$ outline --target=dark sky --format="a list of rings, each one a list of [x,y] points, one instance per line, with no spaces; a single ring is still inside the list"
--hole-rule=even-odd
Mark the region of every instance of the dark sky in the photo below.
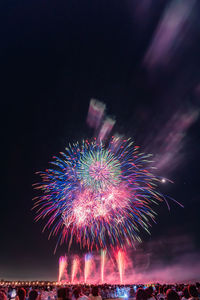
[[[107,113],[116,117],[115,131],[133,138],[145,149],[164,160],[169,151],[172,156],[161,169],[159,175],[166,176],[175,183],[159,187],[184,205],[184,210],[172,202],[170,214],[163,203],[158,210],[157,225],[153,225],[151,237],[143,234],[144,248],[155,241],[162,240],[167,241],[169,237],[189,236],[193,254],[200,251],[199,222],[200,203],[199,198],[199,177],[200,123],[198,117],[200,102],[200,9],[198,1],[191,1],[189,5],[184,1],[144,0],[83,0],[31,0],[27,1],[13,0],[2,0],[0,6],[0,54],[1,86],[0,90],[1,108],[1,161],[1,168],[0,269],[0,278],[10,279],[57,278],[58,258],[67,251],[67,247],[60,247],[54,256],[55,239],[48,241],[48,233],[42,233],[42,223],[35,223],[32,208],[32,198],[36,195],[31,185],[39,180],[35,172],[46,168],[53,155],[63,150],[68,143],[87,137],[92,137],[93,132],[87,127],[86,120],[90,98],[96,98],[106,103]],[[169,257],[162,255],[161,260],[168,263]],[[174,136],[176,141],[170,144]],[[155,252],[155,256],[161,255]]]

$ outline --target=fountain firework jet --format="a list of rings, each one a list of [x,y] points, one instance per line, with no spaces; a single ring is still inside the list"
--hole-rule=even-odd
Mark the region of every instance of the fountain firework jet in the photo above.
[[[79,263],[79,259],[76,257],[74,257],[72,265],[72,271],[71,280],[73,284],[74,282],[74,280],[77,274]]]
[[[118,269],[120,277],[120,284],[124,283],[123,282],[123,277],[125,266],[125,261],[124,257],[125,259],[124,255],[125,255],[123,251],[121,250],[119,250],[117,254],[117,259]]]
[[[106,250],[101,250],[101,281],[103,284],[104,280],[104,272],[105,264]]]
[[[67,260],[66,256],[61,256],[59,259],[59,271],[58,282],[60,282],[60,281],[63,276],[65,269],[66,271],[67,265]]]
[[[84,277],[84,282],[86,283],[90,272],[91,270],[92,255],[90,254],[86,254],[85,257],[85,262]]]

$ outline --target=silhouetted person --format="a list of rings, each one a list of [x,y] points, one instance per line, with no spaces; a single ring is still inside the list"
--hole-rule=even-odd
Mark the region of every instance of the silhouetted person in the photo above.
[[[93,286],[92,289],[91,294],[89,296],[90,299],[93,300],[102,300],[102,298],[99,294],[99,291],[98,286]]]
[[[36,300],[38,296],[38,292],[35,290],[31,290],[29,293],[29,300]]]
[[[160,286],[159,288],[159,292],[157,296],[158,299],[160,300],[164,300],[165,299],[164,290],[163,286]]]
[[[2,291],[0,291],[0,300],[7,300],[7,298],[6,294]]]
[[[66,288],[59,288],[57,291],[57,296],[58,300],[69,300],[69,289],[65,287]]]
[[[134,299],[135,297],[135,290],[132,288],[130,288],[129,295],[129,299]]]
[[[147,299],[151,300],[155,300],[155,298],[153,294],[153,288],[154,287],[150,286],[145,290],[146,296],[147,294]]]
[[[26,294],[26,290],[23,288],[19,288],[17,292],[17,296],[19,300],[25,300]]]
[[[198,292],[195,285],[189,285],[188,288],[188,290],[190,297],[189,299],[192,300],[198,300],[199,299],[198,294]]]
[[[171,289],[168,289],[166,293],[167,300],[180,300],[180,298],[177,292]]]
[[[73,297],[76,299],[78,299],[81,293],[81,289],[79,288],[75,288],[73,292]]]
[[[185,287],[182,292],[183,292],[182,300],[186,300],[190,298],[189,291],[188,293],[188,289],[189,288]]]
[[[139,288],[136,293],[136,300],[147,300],[147,295],[144,289],[143,288]]]
[[[198,293],[199,298],[200,296],[200,283],[198,282],[197,281],[196,286]]]

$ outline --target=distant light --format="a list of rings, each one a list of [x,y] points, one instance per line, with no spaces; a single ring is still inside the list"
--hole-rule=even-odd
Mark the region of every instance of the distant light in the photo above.
[[[166,183],[166,179],[164,178],[162,178],[161,181],[162,183]]]

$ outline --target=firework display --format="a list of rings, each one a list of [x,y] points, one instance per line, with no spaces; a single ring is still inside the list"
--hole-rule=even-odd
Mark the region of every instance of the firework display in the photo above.
[[[117,260],[118,268],[120,276],[120,284],[123,284],[124,266],[125,268],[124,258],[124,254],[123,252],[119,250],[117,254]]]
[[[106,251],[105,250],[101,250],[101,282],[103,285],[104,281],[104,273],[105,265]]]
[[[47,221],[44,229],[48,228],[50,231],[50,235],[58,235],[58,245],[67,242],[69,249],[73,241],[79,244],[81,248],[96,249],[113,247],[122,248],[128,245],[133,247],[136,241],[141,241],[140,232],[142,228],[149,233],[149,227],[156,214],[152,208],[152,205],[165,199],[156,189],[156,183],[159,179],[152,174],[152,165],[150,162],[150,156],[139,152],[139,147],[135,145],[131,139],[124,139],[117,137],[112,137],[110,141],[105,143],[94,139],[91,141],[86,140],[69,146],[59,157],[55,157],[52,163],[53,167],[39,173],[42,179],[41,183],[35,185],[35,188],[41,191],[40,195],[36,198],[34,206],[37,210],[36,220],[46,217]]]
[[[79,261],[78,257],[74,257],[72,265],[72,268],[71,281],[73,283],[77,273],[79,265]]]
[[[61,279],[62,278],[67,267],[67,260],[66,256],[61,256],[59,259],[59,272],[58,279],[59,283]]]

